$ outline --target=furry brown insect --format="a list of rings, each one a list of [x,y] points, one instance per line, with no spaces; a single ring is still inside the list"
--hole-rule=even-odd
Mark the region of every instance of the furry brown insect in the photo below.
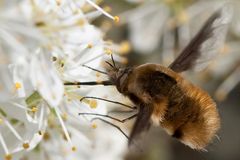
[[[227,9],[222,9],[215,12],[206,22],[201,29],[192,40],[169,67],[165,67],[158,64],[147,63],[136,67],[118,68],[114,65],[108,64],[113,67],[108,73],[110,80],[102,82],[103,85],[115,85],[118,91],[129,98],[138,108],[138,114],[129,138],[129,144],[142,132],[150,127],[151,124],[158,125],[165,129],[168,134],[176,138],[193,149],[203,150],[211,141],[220,127],[220,118],[215,103],[208,93],[185,79],[179,74],[182,72],[191,69],[203,69],[206,65],[206,61],[212,59],[217,52],[218,49],[223,43],[230,17]],[[94,82],[77,83],[80,84],[98,84]]]

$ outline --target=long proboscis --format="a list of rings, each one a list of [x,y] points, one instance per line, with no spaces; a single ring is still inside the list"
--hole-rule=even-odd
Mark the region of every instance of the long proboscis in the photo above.
[[[77,86],[86,85],[102,85],[106,86],[115,85],[110,81],[102,81],[98,82],[94,81],[89,81],[91,82],[65,82],[64,85],[79,85]]]

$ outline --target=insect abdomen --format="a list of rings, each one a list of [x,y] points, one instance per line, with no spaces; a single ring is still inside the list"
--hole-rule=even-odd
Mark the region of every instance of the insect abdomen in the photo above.
[[[169,105],[166,113],[164,117],[164,121],[161,122],[162,127],[166,129],[169,134],[178,139],[183,143],[189,146],[194,149],[203,150],[208,144],[212,140],[220,126],[220,121],[218,112],[216,108],[216,104],[206,92],[197,87],[193,85],[188,83],[188,84],[181,87],[183,92],[181,97],[180,97],[179,101],[173,103],[169,102]]]

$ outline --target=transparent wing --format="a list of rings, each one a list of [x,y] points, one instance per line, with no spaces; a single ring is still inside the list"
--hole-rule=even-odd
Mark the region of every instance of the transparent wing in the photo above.
[[[231,7],[228,5],[221,9],[216,11],[206,22],[201,29],[185,48],[179,55],[175,60],[169,67],[170,68],[176,72],[182,72],[191,69],[198,71],[202,70],[203,69],[208,65],[209,61],[213,59],[223,45],[225,40],[226,34],[228,28],[228,24],[230,23],[232,15],[232,11]]]

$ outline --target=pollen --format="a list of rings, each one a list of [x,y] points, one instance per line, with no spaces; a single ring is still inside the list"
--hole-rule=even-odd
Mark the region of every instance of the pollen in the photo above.
[[[85,22],[85,20],[83,19],[79,19],[77,23],[79,26],[84,26]]]
[[[31,110],[31,112],[35,113],[36,111],[37,113],[38,109],[37,107],[32,107]]]
[[[128,53],[129,53],[129,52],[131,49],[130,43],[127,41],[123,41],[120,45],[120,52],[119,50],[120,54],[124,55]]]
[[[108,12],[112,12],[110,11],[112,10],[110,6],[105,6],[103,7],[104,11]]]
[[[12,160],[12,155],[11,154],[7,154],[6,156],[5,154],[5,160]]]
[[[77,149],[74,145],[71,149],[74,153]]]
[[[177,18],[179,23],[182,24],[184,24],[188,22],[189,20],[189,16],[186,11],[181,11],[178,16]]]
[[[95,100],[90,100],[89,105],[92,109],[96,109],[98,104],[97,105],[97,101]]]
[[[88,44],[87,47],[88,49],[89,47],[89,49],[93,47],[93,45],[92,44]]]
[[[63,120],[66,121],[68,117],[67,113],[63,113],[62,116]]]
[[[93,123],[92,126],[93,129],[96,129],[97,128],[97,124],[95,123]]]
[[[114,16],[114,22],[119,23],[120,19],[118,16]]]
[[[96,72],[96,77],[100,77],[102,75],[98,72]]]
[[[22,145],[24,149],[28,149],[30,147],[29,143],[23,143],[23,145]]]
[[[43,138],[46,142],[47,141],[51,138],[50,137],[49,133],[45,132],[43,136]]]
[[[22,87],[21,83],[17,82],[15,84],[15,88],[18,89],[20,89]]]
[[[104,49],[106,50],[104,50],[107,55],[111,55],[113,52],[111,49],[107,48]]]

